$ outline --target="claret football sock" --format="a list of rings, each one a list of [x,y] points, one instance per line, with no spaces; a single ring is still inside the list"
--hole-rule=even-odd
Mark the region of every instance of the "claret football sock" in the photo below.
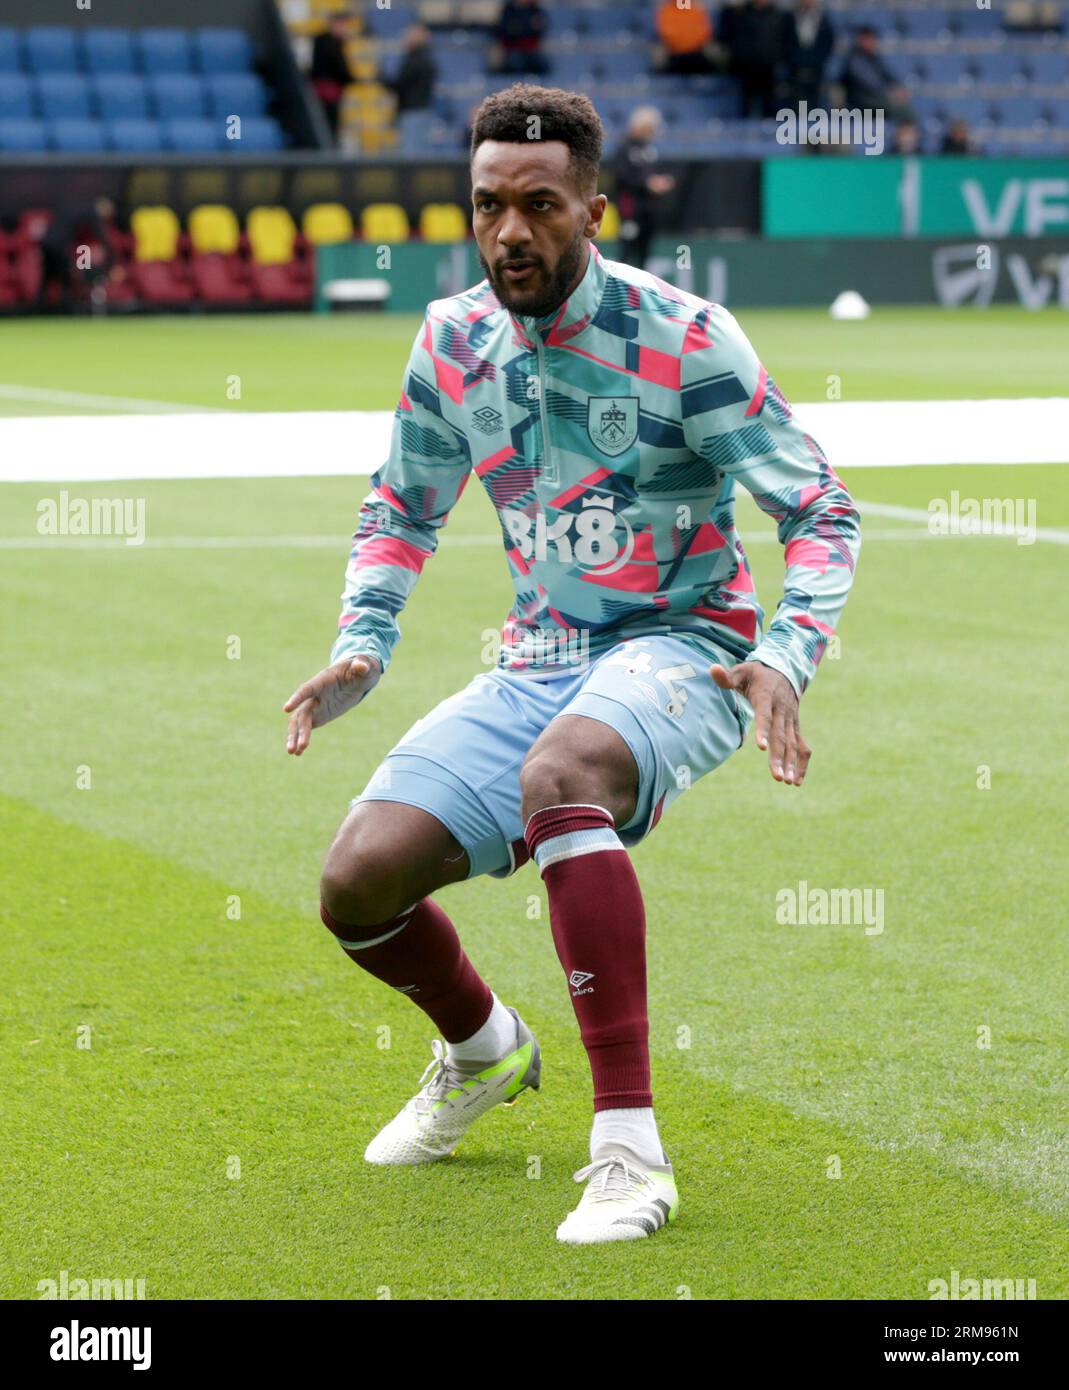
[[[501,1002],[496,995],[492,993],[493,1004],[486,1022],[469,1038],[460,1042],[447,1042],[446,1055],[461,1071],[478,1071],[503,1057],[517,1046],[518,1028],[516,1018]]]
[[[448,1044],[463,1041],[477,1035],[492,1013],[494,997],[463,951],[457,931],[444,911],[428,897],[389,921],[370,927],[340,923],[321,904],[321,917],[347,955],[371,975],[410,997],[433,1021]]]
[[[553,940],[568,981],[574,1009],[593,1075],[595,1112],[617,1108],[644,1109],[651,1106],[645,950],[645,913],[640,887],[628,854],[616,834],[612,816],[601,806],[569,805],[543,809],[529,818],[524,838],[547,887]]]

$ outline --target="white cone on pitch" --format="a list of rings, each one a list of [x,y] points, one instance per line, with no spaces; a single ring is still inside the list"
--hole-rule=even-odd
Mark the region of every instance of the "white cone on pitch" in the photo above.
[[[845,290],[838,295],[830,306],[829,312],[834,319],[847,320],[860,320],[869,317],[871,310],[870,306],[861,294],[853,290]]]

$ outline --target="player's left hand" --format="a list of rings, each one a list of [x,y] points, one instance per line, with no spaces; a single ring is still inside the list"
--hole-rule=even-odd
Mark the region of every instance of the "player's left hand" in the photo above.
[[[794,688],[783,674],[757,661],[746,661],[729,669],[719,665],[710,666],[710,674],[721,689],[736,691],[743,695],[753,708],[755,717],[755,737],[758,747],[768,751],[770,771],[775,780],[798,786],[803,782],[812,751],[801,733],[798,716],[799,700]]]

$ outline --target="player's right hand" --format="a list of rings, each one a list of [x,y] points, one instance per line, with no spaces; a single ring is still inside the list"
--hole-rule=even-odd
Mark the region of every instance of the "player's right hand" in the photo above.
[[[283,706],[284,712],[290,713],[287,740],[287,753],[299,756],[309,744],[311,731],[336,718],[358,703],[378,681],[382,673],[380,663],[371,656],[361,654],[340,661],[326,668],[300,686]]]

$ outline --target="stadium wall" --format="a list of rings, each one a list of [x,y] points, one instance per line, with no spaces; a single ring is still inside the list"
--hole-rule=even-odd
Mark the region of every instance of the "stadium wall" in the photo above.
[[[987,244],[985,256],[978,256],[977,240],[915,239],[842,239],[829,242],[819,238],[776,241],[757,239],[660,237],[655,240],[649,269],[683,289],[734,307],[826,307],[844,290],[857,290],[870,304],[935,304],[951,307],[1017,303],[1029,308],[1069,307],[1069,238],[1013,238]],[[316,309],[329,311],[329,284],[334,280],[384,278],[390,288],[389,311],[420,312],[429,300],[461,291],[483,277],[472,242],[449,247],[410,243],[387,248],[356,242],[318,249]],[[610,259],[618,253],[615,242],[598,243]]]
[[[949,236],[971,234],[982,237],[1069,235],[1069,160],[900,157],[766,160],[762,170],[762,229],[768,237]]]

